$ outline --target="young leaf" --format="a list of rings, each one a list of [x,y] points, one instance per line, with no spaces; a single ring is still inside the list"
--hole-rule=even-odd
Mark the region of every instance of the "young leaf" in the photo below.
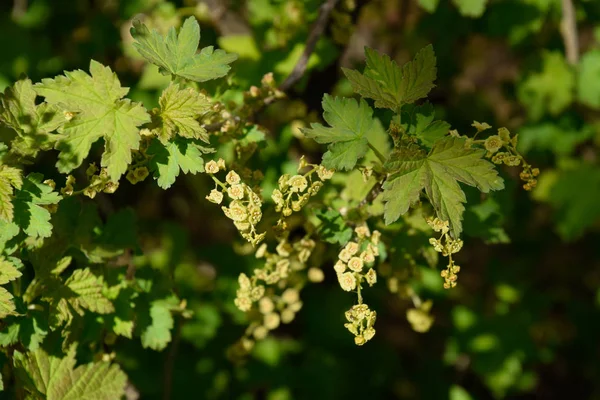
[[[0,165],[0,221],[11,222],[14,217],[14,207],[12,202],[13,192],[13,188],[20,189],[22,185],[22,181],[21,170],[5,165]]]
[[[24,155],[35,156],[40,149],[46,150],[52,147],[55,137],[48,134],[61,126],[66,120],[61,110],[57,106],[46,103],[36,105],[36,98],[37,94],[30,79],[21,79],[5,90],[4,94],[0,94],[0,120],[17,132],[18,138],[11,143],[12,150]]]
[[[52,189],[49,185],[42,183],[43,175],[36,173],[32,173],[26,177],[20,190],[15,193],[13,204],[14,204],[14,222],[28,235],[32,237],[50,237],[52,230],[52,226],[50,222],[51,215],[48,210],[42,207],[45,205],[53,205],[58,203],[62,197]]]
[[[200,28],[194,16],[185,20],[177,36],[174,28],[170,29],[165,38],[155,30],[151,31],[140,21],[134,21],[131,30],[131,34],[136,41],[133,44],[140,54],[148,61],[158,66],[163,74],[172,74],[194,81],[201,82],[222,77],[226,75],[230,69],[229,64],[237,59],[237,55],[228,53],[222,50],[214,50],[212,46],[203,48],[200,53],[196,54],[200,39]]]
[[[163,144],[165,144],[177,135],[190,139],[199,139],[209,144],[209,135],[196,119],[209,110],[212,104],[208,98],[193,88],[179,89],[179,85],[172,84],[164,90],[159,100],[160,110],[157,115],[160,125],[156,129],[157,135]]]
[[[102,167],[106,167],[111,180],[117,182],[131,162],[131,151],[139,148],[140,137],[138,126],[149,121],[149,115],[141,104],[122,98],[130,89],[121,87],[119,80],[110,68],[92,60],[90,64],[91,76],[81,70],[66,72],[64,76],[58,76],[54,79],[43,79],[41,83],[35,85],[36,92],[45,97],[48,103],[61,107],[64,111],[75,113],[72,119],[59,128],[60,137],[55,147],[60,151],[57,167],[62,173],[67,173],[79,166],[87,156],[93,143],[100,138],[104,138],[105,148],[101,162]]]
[[[105,362],[97,362],[84,365],[75,368],[75,359],[76,353],[75,346],[71,346],[66,356],[62,358],[48,354],[41,349],[23,354],[16,350],[14,358],[18,376],[28,391],[37,396],[41,396],[48,400],[109,400],[120,399],[124,394],[127,378],[118,365]]]
[[[365,49],[367,65],[364,74],[351,70],[343,69],[346,76],[350,81],[354,91],[364,97],[374,99],[376,107],[382,107],[396,110],[404,104],[408,104],[426,96],[433,87],[437,72],[435,55],[432,46],[428,45],[417,53],[414,59],[400,67],[386,55],[369,48]]]
[[[407,105],[402,111],[402,126],[409,135],[414,135],[424,144],[430,148],[440,139],[446,135],[450,128],[450,124],[444,121],[434,121],[434,112],[433,107],[430,103],[426,103],[418,106],[414,106]]]
[[[160,141],[154,140],[148,149],[147,153],[152,156],[150,163],[150,169],[154,172],[154,176],[161,188],[166,189],[170,187],[175,181],[180,172],[196,174],[204,171],[204,161],[201,155],[214,152],[214,150],[199,145],[188,139],[178,138],[163,145]]]
[[[453,137],[448,137],[438,141],[427,156],[419,152],[394,152],[390,158],[387,167],[394,172],[384,183],[385,219],[387,225],[394,222],[403,214],[417,201],[423,188],[439,218],[450,222],[451,231],[454,237],[459,237],[462,230],[462,216],[466,197],[458,182],[476,187],[482,192],[486,193],[492,190],[499,190],[504,188],[503,180],[498,175],[494,165],[482,158],[484,150],[464,148],[464,140]]]
[[[324,111],[323,118],[332,127],[325,127],[318,123],[311,124],[311,128],[302,130],[306,135],[319,143],[329,143],[328,150],[323,157],[323,165],[331,169],[350,170],[354,168],[358,160],[364,156],[368,149],[367,133],[374,129],[373,111],[362,98],[359,102],[351,98],[334,98],[325,94],[322,104]]]

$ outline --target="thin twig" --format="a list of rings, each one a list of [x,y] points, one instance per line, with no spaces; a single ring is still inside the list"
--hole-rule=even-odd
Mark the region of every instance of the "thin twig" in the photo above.
[[[290,74],[280,86],[279,89],[284,92],[291,88],[294,84],[302,78],[306,70],[308,61],[315,48],[318,40],[324,31],[331,12],[334,8],[338,1],[339,0],[328,0],[321,5],[319,15],[316,21],[312,27],[308,37],[304,51]]]
[[[172,396],[173,373],[174,373],[175,362],[179,348],[180,341],[181,335],[181,326],[182,322],[178,315],[175,320],[175,329],[173,338],[168,354],[167,354],[164,366],[164,375],[163,400],[170,400]]]
[[[318,17],[312,27],[307,40],[304,51],[291,72],[277,89],[283,92],[288,90],[300,80],[306,71],[308,61],[314,50],[319,39],[323,33],[327,24],[330,15],[339,0],[327,0],[321,5]],[[275,101],[278,97],[272,96],[265,99],[262,105],[253,111],[253,116],[259,113],[262,109]],[[219,131],[224,124],[223,121],[203,126],[209,132],[214,132]]]
[[[579,60],[579,43],[575,10],[572,0],[562,0],[562,13],[563,11],[561,26],[561,31],[563,38],[566,54],[567,61],[572,65],[576,65]]]

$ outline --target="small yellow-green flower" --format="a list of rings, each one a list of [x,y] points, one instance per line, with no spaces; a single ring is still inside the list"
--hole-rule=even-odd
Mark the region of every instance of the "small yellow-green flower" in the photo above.
[[[497,135],[493,135],[493,136],[488,137],[485,141],[484,145],[487,151],[491,153],[494,153],[501,149],[503,145],[503,142],[501,137]]]

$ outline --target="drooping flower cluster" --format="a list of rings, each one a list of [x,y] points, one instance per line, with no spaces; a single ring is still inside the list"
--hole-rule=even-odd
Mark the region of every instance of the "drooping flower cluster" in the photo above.
[[[441,236],[438,238],[430,238],[429,241],[435,250],[448,258],[448,264],[446,269],[441,272],[441,276],[445,279],[444,288],[448,289],[456,287],[457,275],[461,268],[453,262],[452,254],[459,252],[462,248],[464,242],[460,239],[453,239],[449,233],[449,221],[443,221],[436,217],[437,218],[428,218],[427,221],[428,225],[436,232],[440,232]]]
[[[93,162],[86,170],[86,174],[89,181],[89,185],[80,191],[75,191],[74,187],[76,180],[73,175],[68,175],[65,185],[61,190],[61,193],[66,196],[77,194],[82,194],[92,199],[100,192],[111,194],[117,190],[119,183],[111,181],[105,168],[98,169]],[[147,174],[147,168],[146,170],[146,176]]]
[[[356,290],[358,295],[358,305],[354,307],[346,313],[349,323],[345,325],[355,336],[355,340],[356,344],[361,345],[372,338],[375,333],[373,326],[375,319],[375,313],[368,311],[372,314],[367,325],[362,326],[363,318],[355,319],[357,310],[369,309],[363,302],[361,291],[363,282],[366,282],[369,286],[373,286],[377,281],[377,274],[373,267],[375,260],[379,255],[379,241],[381,236],[379,231],[375,231],[371,234],[369,229],[366,225],[362,225],[355,228],[355,232],[356,236],[355,240],[348,242],[338,255],[338,260],[334,266],[335,271],[341,288],[346,291],[352,291]],[[352,320],[347,316],[352,315]]]
[[[508,166],[517,166],[521,165],[523,169],[520,175],[521,180],[525,182],[523,188],[528,191],[534,188],[537,184],[536,178],[539,174],[539,169],[531,166],[517,150],[518,139],[518,135],[511,136],[510,132],[505,128],[499,128],[498,135],[490,136],[485,140],[484,145],[488,152],[487,155],[496,164],[504,164]],[[499,150],[505,146],[506,151],[500,153]]]
[[[300,211],[308,202],[311,196],[315,196],[323,186],[325,181],[332,178],[334,171],[329,170],[321,165],[308,164],[302,156],[298,170],[298,172],[308,167],[312,168],[306,173],[293,175],[285,174],[280,177],[278,181],[278,188],[274,190],[271,196],[275,204],[276,211],[282,213],[282,218],[278,219],[277,227],[279,231],[287,229],[284,218],[289,216],[294,212]],[[313,178],[316,172],[317,179]]]
[[[374,325],[376,318],[376,312],[369,309],[368,305],[364,304],[356,304],[349,310],[345,312],[345,316],[348,322],[343,325],[349,330],[349,331],[355,335],[355,344],[361,346],[374,337],[375,333]]]
[[[235,305],[242,311],[247,312],[252,311],[253,305],[257,304],[258,312],[254,311],[249,314],[253,321],[249,326],[246,332],[246,336],[252,336],[254,340],[260,340],[266,337],[269,331],[276,329],[282,323],[290,323],[302,306],[299,293],[303,283],[291,276],[296,272],[306,269],[308,261],[316,244],[312,239],[303,238],[291,244],[287,239],[281,239],[274,252],[268,252],[266,244],[262,244],[256,251],[256,257],[265,260],[263,267],[255,269],[251,278],[242,273],[239,278],[240,286],[236,294]]]
[[[227,217],[232,220],[242,237],[255,246],[259,244],[264,238],[266,233],[258,233],[256,227],[262,217],[262,202],[259,195],[254,192],[249,186],[242,182],[240,177],[235,171],[231,170],[226,175],[225,182],[221,182],[215,175],[222,170],[226,169],[225,163],[222,158],[217,161],[209,161],[205,166],[205,171],[212,177],[215,182],[215,187],[206,198],[208,200],[216,204],[221,204],[226,196],[231,200],[228,207],[222,205],[222,210]]]

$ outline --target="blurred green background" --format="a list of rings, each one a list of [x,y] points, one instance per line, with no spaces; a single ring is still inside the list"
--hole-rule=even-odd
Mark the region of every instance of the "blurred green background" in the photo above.
[[[353,95],[339,67],[363,68],[363,46],[375,48],[404,63],[424,45],[432,42],[438,58],[438,81],[430,97],[438,116],[463,133],[475,119],[519,133],[521,152],[542,171],[537,189],[530,193],[521,190],[516,170],[504,169],[508,189],[467,210],[465,217],[465,249],[457,256],[462,269],[457,289],[443,291],[438,271],[416,264],[421,276],[415,284],[424,297],[434,299],[434,324],[428,333],[414,333],[405,317],[409,302],[386,290],[385,283],[371,293],[370,305],[378,311],[377,336],[364,347],[356,347],[343,325],[343,313],[353,302],[338,286],[331,266],[325,265],[326,281],[302,291],[304,306],[293,323],[284,326],[256,345],[248,361],[233,363],[226,356],[226,349],[244,333],[245,316],[233,306],[238,273],[252,269],[254,261],[228,221],[203,199],[212,186],[204,176],[182,176],[168,192],[151,183],[135,186],[124,183],[108,204],[99,204],[106,214],[132,206],[135,212],[144,255],[137,263],[150,265],[148,279],[154,270],[172,270],[176,291],[194,313],[190,320],[171,318],[173,340],[163,352],[141,348],[139,342],[118,339],[114,345],[116,358],[131,379],[131,398],[152,399],[454,399],[600,399],[600,5],[598,0],[574,0],[576,30],[563,29],[564,0],[340,0],[308,64],[308,72],[284,99],[259,113],[256,120],[270,131],[256,164],[272,182],[304,153],[318,161],[320,147],[299,135],[297,127],[319,118],[322,94]],[[152,108],[169,80],[144,63],[132,47],[129,32],[132,18],[141,14],[148,25],[163,32],[193,14],[202,28],[201,46],[213,44],[240,55],[229,81],[231,98],[236,98],[270,71],[280,83],[290,72],[304,47],[311,24],[316,19],[321,0],[180,0],[3,0],[0,4],[0,91],[24,74],[36,81],[76,68],[87,69],[91,58],[113,67],[132,98]],[[36,169],[51,177],[55,173],[52,159],[44,155]],[[569,35],[578,41],[574,60],[565,56]],[[400,275],[410,267],[397,262],[390,266]]]

